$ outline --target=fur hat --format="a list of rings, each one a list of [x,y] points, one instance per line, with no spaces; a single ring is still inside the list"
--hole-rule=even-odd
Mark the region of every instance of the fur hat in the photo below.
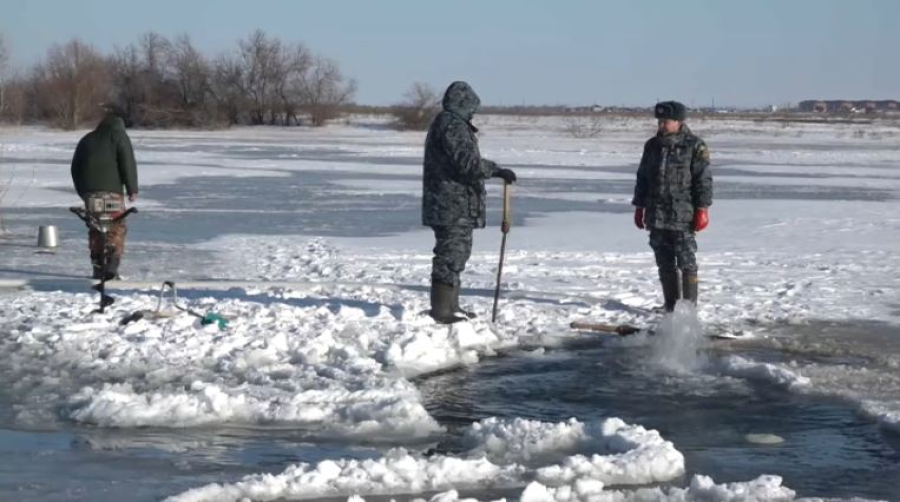
[[[684,121],[687,117],[687,109],[682,103],[675,101],[664,101],[656,104],[654,111],[655,117],[660,120],[671,120]]]

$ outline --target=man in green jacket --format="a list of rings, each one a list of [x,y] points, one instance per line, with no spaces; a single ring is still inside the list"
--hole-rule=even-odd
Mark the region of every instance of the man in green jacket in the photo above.
[[[125,129],[124,121],[118,113],[108,108],[108,113],[96,128],[81,139],[75,151],[71,167],[71,174],[77,194],[84,200],[87,210],[98,216],[113,217],[125,210],[123,191],[132,203],[138,196],[138,181],[136,163],[131,143]],[[110,225],[106,232],[106,242],[112,249],[112,255],[108,257],[106,279],[116,278],[124,249],[127,230],[123,220]],[[91,228],[89,232],[89,245],[94,279],[102,279],[103,236],[98,229]]]

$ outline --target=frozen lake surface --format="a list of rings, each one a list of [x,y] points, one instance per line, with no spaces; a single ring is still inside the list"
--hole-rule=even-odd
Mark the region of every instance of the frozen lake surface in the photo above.
[[[557,119],[480,117],[482,153],[517,172],[500,320],[488,323],[499,244],[499,182],[489,181],[489,225],[475,236],[475,252],[464,277],[464,301],[482,315],[469,325],[436,326],[425,316],[432,235],[419,225],[421,134],[392,132],[369,118],[319,130],[259,128],[209,132],[132,131],[142,182],[140,213],[132,218],[118,301],[106,315],[89,315],[97,298],[88,293],[85,230],[64,208],[77,202],[68,185],[68,163],[80,133],[2,128],[0,174],[14,182],[1,210],[8,233],[0,239],[0,280],[10,286],[0,292],[0,497],[27,500],[172,500],[399,499],[620,500],[784,500],[818,497],[900,500],[900,300],[895,283],[900,239],[900,128],[891,123],[778,125],[716,120],[693,125],[711,147],[717,187],[711,228],[698,236],[701,285],[700,332],[741,336],[737,341],[688,340],[691,312],[682,312],[673,332],[624,338],[571,331],[574,320],[654,326],[661,298],[645,234],[632,227],[629,206],[634,170],[652,121],[612,120],[597,139],[570,139]],[[228,330],[205,327],[186,315],[118,326],[124,314],[156,307],[155,283],[207,281],[179,292],[192,308],[231,316]],[[37,225],[58,225],[62,244],[52,255],[33,248]]]

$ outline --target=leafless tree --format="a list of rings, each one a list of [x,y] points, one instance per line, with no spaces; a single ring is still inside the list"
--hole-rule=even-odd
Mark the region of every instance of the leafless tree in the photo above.
[[[304,79],[313,64],[313,58],[309,51],[301,44],[295,44],[284,48],[279,59],[278,67],[280,68],[279,77],[276,81],[276,92],[280,105],[280,114],[283,118],[284,126],[293,123],[299,125],[298,113],[302,105]]]
[[[61,46],[56,44],[48,52],[46,62],[36,68],[36,75],[40,88],[40,93],[46,103],[52,121],[59,127],[66,129],[74,129],[88,120],[95,119],[100,113],[100,104],[109,98],[110,85],[106,60],[91,46],[76,39]]]
[[[8,43],[3,33],[0,31],[0,120],[2,120],[6,114],[8,105],[7,98],[10,77],[9,72],[9,68],[10,52]]]
[[[170,64],[173,81],[176,85],[178,101],[177,105],[180,111],[179,122],[189,126],[209,125],[214,119],[215,114],[211,105],[212,75],[211,66],[204,56],[195,49],[187,35],[182,35],[177,38],[170,53]]]
[[[563,118],[563,130],[570,136],[578,139],[593,138],[599,136],[603,130],[604,121],[602,116],[596,115],[576,115],[572,114]]]
[[[314,61],[312,67],[303,80],[302,95],[303,108],[309,114],[312,125],[317,126],[323,126],[329,120],[336,118],[340,113],[340,108],[350,103],[356,91],[356,82],[344,76],[335,62],[327,58],[317,57]]]
[[[439,109],[440,97],[432,85],[416,81],[404,94],[404,101],[393,107],[392,112],[396,119],[399,128],[409,130],[426,130]]]
[[[261,30],[257,30],[246,39],[239,42],[239,56],[242,72],[243,87],[249,107],[249,115],[252,124],[256,125],[265,124],[267,116],[273,108],[275,93],[277,85],[276,81],[279,77],[278,56],[282,49],[280,39],[271,39]]]
[[[0,112],[0,122],[6,122],[14,124],[23,124],[29,117],[29,106],[34,104],[29,98],[29,90],[32,85],[28,79],[24,78],[17,73],[9,72],[4,81],[2,90],[3,96],[3,106]]]
[[[143,79],[143,66],[138,47],[132,44],[124,48],[118,48],[110,59],[110,66],[111,76],[117,97],[117,101],[124,111],[128,121],[132,122],[139,121],[140,107],[144,104],[147,91],[147,84]]]
[[[154,32],[148,32],[141,37],[140,44],[140,49],[143,61],[142,76],[147,87],[148,94],[145,98],[150,106],[159,106],[158,102],[164,97],[165,92],[159,92],[165,87],[164,83],[168,77],[168,64],[172,47],[171,42],[163,36]]]
[[[246,93],[244,86],[243,70],[238,57],[231,55],[222,55],[215,61],[212,79],[212,87],[211,91],[218,106],[224,115],[229,125],[235,125],[240,123],[246,106]]]
[[[356,89],[356,82],[344,76],[334,61],[314,55],[300,43],[287,43],[258,30],[238,42],[236,50],[211,60],[198,51],[186,35],[170,40],[154,32],[144,34],[134,43],[117,49],[106,59],[86,43],[76,40],[52,48],[43,62],[33,66],[26,77],[11,78],[8,74],[0,74],[0,116],[6,120],[12,116],[27,120],[48,120],[61,127],[72,128],[91,118],[100,102],[113,100],[126,113],[126,122],[142,127],[207,126],[220,123],[241,124],[297,125],[308,118],[312,125],[323,125],[351,101]]]
[[[231,123],[237,123],[244,117],[252,124],[299,123],[299,111],[304,105],[306,78],[313,64],[313,59],[308,50],[301,44],[287,44],[276,38],[271,37],[259,29],[240,42],[237,53],[221,56],[215,63],[213,90],[217,100]]]
[[[5,110],[6,73],[8,68],[9,56],[9,50],[3,33],[0,33],[0,116],[2,116]]]
[[[174,79],[171,63],[175,50],[172,43],[166,37],[154,32],[149,32],[142,35],[137,43],[116,50],[110,60],[110,68],[111,76],[116,93],[117,104],[124,110],[127,122],[147,127],[168,127],[176,124],[179,98],[179,91]]]

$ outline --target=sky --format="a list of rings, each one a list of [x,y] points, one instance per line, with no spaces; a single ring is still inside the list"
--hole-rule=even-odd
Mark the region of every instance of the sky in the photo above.
[[[13,61],[22,68],[40,59],[51,45],[77,37],[105,51],[137,41],[140,34],[151,30],[172,37],[185,32],[204,53],[212,56],[235,49],[237,40],[258,29],[289,42],[301,42],[317,53],[337,61],[346,74],[358,80],[357,103],[380,105],[397,103],[412,82],[426,82],[441,90],[453,80],[468,80],[487,105],[558,104],[648,105],[662,99],[677,99],[691,106],[721,105],[748,106],[782,105],[806,99],[900,99],[900,65],[895,51],[900,47],[900,2],[893,0],[465,0],[443,1],[421,0],[139,0],[0,0],[0,29],[11,48]]]

